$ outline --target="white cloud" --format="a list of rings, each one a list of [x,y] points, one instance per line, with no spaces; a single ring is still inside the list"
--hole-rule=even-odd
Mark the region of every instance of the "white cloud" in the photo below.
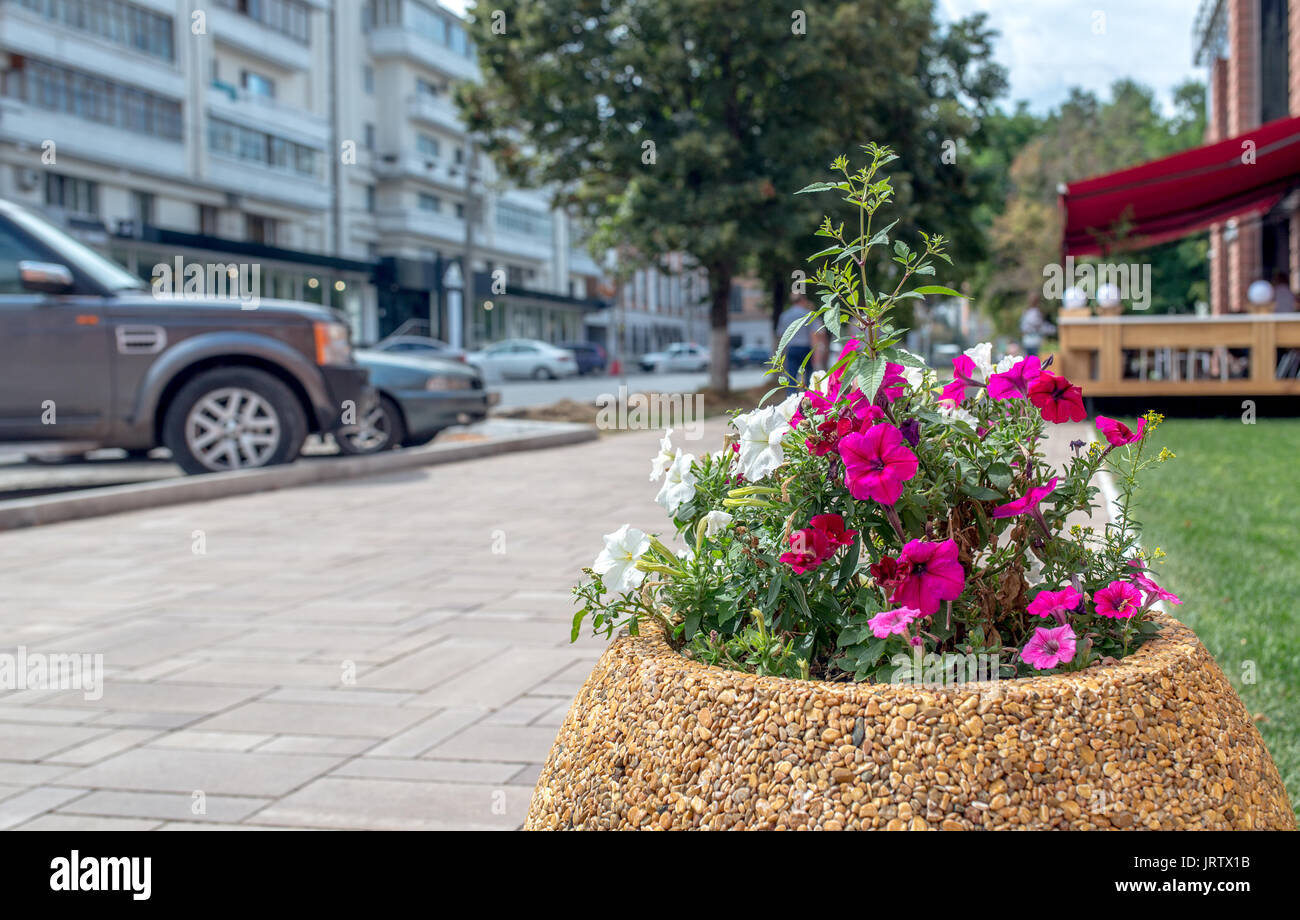
[[[938,0],[941,17],[950,21],[977,12],[987,12],[990,25],[1001,33],[994,57],[1008,69],[1010,85],[1009,101],[1028,100],[1033,111],[1041,113],[1064,101],[1071,86],[1080,86],[1106,99],[1112,82],[1127,76],[1154,89],[1160,102],[1168,108],[1173,87],[1190,77],[1205,80],[1205,72],[1193,64],[1192,29],[1196,5],[1188,0],[1150,0],[1104,3],[1097,0]]]

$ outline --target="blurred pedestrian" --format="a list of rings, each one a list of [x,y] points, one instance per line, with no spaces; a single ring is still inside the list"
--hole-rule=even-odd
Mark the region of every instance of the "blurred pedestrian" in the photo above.
[[[1295,313],[1297,309],[1296,297],[1290,285],[1289,276],[1286,271],[1279,271],[1275,274],[1274,283],[1274,313]]]
[[[1029,302],[1020,320],[1021,346],[1026,356],[1037,356],[1042,346],[1044,337],[1054,331],[1055,327],[1047,321],[1039,305],[1039,297],[1036,291],[1030,294]]]
[[[805,295],[799,294],[794,296],[790,306],[779,315],[778,324],[782,336],[795,323],[804,318],[803,323],[791,338],[787,344],[783,358],[783,367],[787,377],[802,386],[806,379],[806,373],[801,372],[805,361],[811,355],[814,342],[814,321],[811,317],[812,311],[811,303]]]

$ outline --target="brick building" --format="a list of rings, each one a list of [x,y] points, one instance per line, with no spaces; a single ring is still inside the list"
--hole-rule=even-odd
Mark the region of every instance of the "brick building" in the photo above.
[[[1245,136],[1261,126],[1300,115],[1300,0],[1203,0],[1195,24],[1196,63],[1207,67],[1208,107],[1207,144]],[[1246,292],[1253,280],[1271,280],[1279,270],[1288,272],[1293,290],[1300,281],[1300,190],[1293,188],[1265,211],[1247,214],[1210,225],[1211,306],[1214,313],[1240,312],[1246,309]],[[1300,165],[1300,150],[1292,150],[1289,156]]]

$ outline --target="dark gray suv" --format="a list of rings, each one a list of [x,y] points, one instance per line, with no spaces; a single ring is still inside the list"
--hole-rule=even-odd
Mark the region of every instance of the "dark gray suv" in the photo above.
[[[201,473],[260,467],[293,461],[308,433],[327,433],[367,409],[373,397],[365,369],[354,363],[346,324],[332,310],[295,302],[263,300],[249,310],[238,299],[158,297],[145,283],[24,208],[0,200],[0,442],[65,441],[140,451],[164,444],[187,473]]]

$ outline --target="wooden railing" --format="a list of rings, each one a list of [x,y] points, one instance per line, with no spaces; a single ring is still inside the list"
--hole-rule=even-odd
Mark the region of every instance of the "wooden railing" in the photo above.
[[[1058,320],[1060,371],[1090,396],[1208,395],[1300,395],[1300,314],[1235,314],[1203,316],[1063,316]]]

